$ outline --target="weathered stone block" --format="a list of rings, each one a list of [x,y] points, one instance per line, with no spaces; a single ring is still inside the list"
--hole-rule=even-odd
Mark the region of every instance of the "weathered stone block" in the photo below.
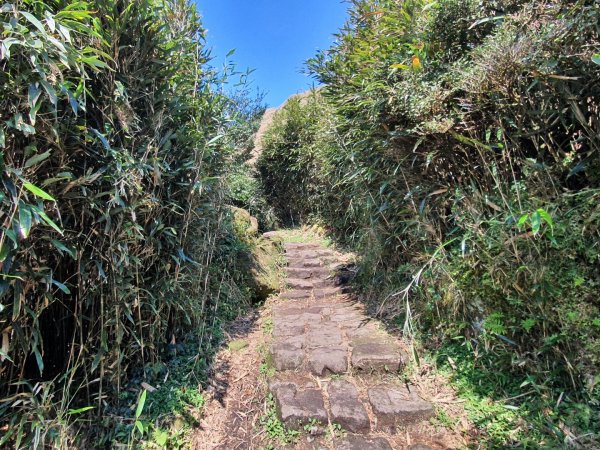
[[[307,387],[294,382],[286,383],[274,383],[271,387],[271,391],[275,398],[278,415],[281,421],[288,427],[293,429],[297,429],[309,423],[313,420],[323,423],[327,423],[327,416],[321,391],[315,387]]]
[[[333,423],[339,424],[345,429],[354,432],[362,432],[370,430],[370,422],[365,408],[359,398],[357,388],[347,381],[341,380],[335,380],[330,383],[328,387],[328,392],[331,411],[331,419]]]
[[[430,403],[426,402],[411,394],[406,390],[395,386],[383,385],[368,389],[369,401],[373,411],[377,417],[378,421],[378,427],[384,427],[400,425],[409,425],[419,421],[427,420],[434,415],[434,408]]]
[[[328,373],[337,374],[347,373],[348,369],[347,347],[322,347],[309,350],[307,354],[307,364],[313,374],[322,376]]]
[[[379,370],[386,370],[392,372],[397,372],[403,362],[399,347],[387,341],[380,337],[363,338],[353,340],[352,345],[352,365],[354,369],[370,371]]]
[[[296,370],[302,366],[304,359],[304,350],[302,349],[302,345],[296,342],[277,342],[272,345],[272,349],[271,351],[274,363],[276,369],[281,371],[290,370]]]
[[[392,450],[392,448],[388,441],[383,438],[374,438],[370,439],[362,436],[349,435],[335,442],[334,445],[335,450]]]

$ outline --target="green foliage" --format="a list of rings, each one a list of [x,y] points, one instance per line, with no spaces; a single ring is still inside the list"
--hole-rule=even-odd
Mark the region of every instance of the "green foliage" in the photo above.
[[[600,13],[595,2],[554,0],[549,3],[514,0],[498,1],[356,0],[335,45],[308,61],[309,69],[326,86],[303,101],[291,100],[278,115],[266,136],[265,152],[259,164],[262,182],[283,222],[307,221],[328,224],[331,235],[356,249],[361,258],[360,283],[365,297],[409,334],[416,331],[431,348],[457,336],[467,337],[470,346],[457,364],[474,357],[485,364],[476,371],[489,388],[485,396],[494,399],[519,395],[512,406],[527,409],[528,445],[562,446],[579,433],[599,439],[592,424],[600,411],[598,386],[599,336],[595,322],[599,315],[596,291],[600,282],[598,241],[600,230],[598,203],[600,148],[598,67],[593,60],[600,45],[599,27]],[[516,380],[530,380],[538,388],[526,395],[494,376],[497,372]],[[494,445],[502,447],[516,441],[503,424],[494,436]],[[566,405],[585,405],[589,408],[574,421]],[[551,403],[565,405],[552,415],[543,415]],[[572,435],[559,430],[568,421]]]
[[[208,352],[218,343],[218,320],[233,316],[249,304],[245,280],[231,270],[238,244],[227,207],[225,180],[234,149],[253,128],[240,100],[222,94],[222,76],[208,68],[203,29],[192,4],[182,0],[98,1],[80,2],[24,0],[0,5],[0,66],[0,181],[3,187],[0,197],[0,429],[8,430],[0,439],[0,447],[30,448],[92,446],[94,436],[74,430],[100,423],[96,431],[110,440],[114,422],[120,423],[118,394],[135,379],[140,368],[163,361],[170,342],[183,340],[191,331],[199,333],[197,350]],[[193,389],[177,395],[177,402],[201,404]],[[138,432],[148,436],[150,429],[142,418],[134,417]],[[150,392],[144,412],[152,409]]]

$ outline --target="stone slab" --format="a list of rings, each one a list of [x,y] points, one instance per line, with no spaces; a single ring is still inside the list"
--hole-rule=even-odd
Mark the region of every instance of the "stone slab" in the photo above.
[[[379,371],[384,370],[392,372],[398,372],[403,361],[399,347],[387,341],[380,337],[372,338],[365,337],[358,340],[352,340],[352,365],[354,369],[369,371]]]
[[[348,363],[347,348],[342,346],[338,347],[315,348],[307,351],[307,364],[313,374],[320,376],[323,376],[329,373],[334,374],[342,374],[348,372]]]
[[[272,345],[271,352],[275,368],[280,371],[295,370],[302,366],[304,359],[304,350],[302,349],[302,345],[294,342],[276,342]]]
[[[309,325],[308,331],[306,337],[306,344],[309,348],[324,347],[339,346],[343,341],[342,331],[334,324],[323,322],[316,322]]]
[[[368,431],[370,428],[370,422],[365,408],[359,398],[357,389],[354,385],[347,381],[343,380],[335,380],[329,383],[327,390],[329,397],[331,416],[331,421],[340,425],[346,430],[356,433]]]
[[[281,295],[281,298],[291,300],[299,300],[308,299],[312,297],[313,295],[313,291],[307,290],[292,290],[287,292],[286,292]]]
[[[275,322],[273,328],[273,337],[292,336],[297,336],[303,334],[305,330],[305,325],[302,323],[295,324],[287,322]]]
[[[334,446],[335,450],[392,450],[391,446],[387,440],[383,438],[369,438],[361,436],[349,435],[334,442]]]
[[[275,399],[277,412],[280,420],[288,427],[294,429],[298,429],[314,420],[323,423],[327,423],[327,413],[325,409],[324,400],[321,391],[315,387],[306,387],[294,382],[278,383],[270,386],[273,395]]]
[[[288,277],[292,278],[307,279],[329,279],[330,272],[327,268],[323,267],[319,267],[299,268],[287,267],[287,273]]]
[[[373,412],[377,416],[378,422],[378,427],[384,427],[402,425],[400,426],[409,425],[421,421],[427,420],[434,415],[434,409],[431,404],[420,399],[406,390],[397,386],[389,385],[382,385],[368,389],[368,396]]]

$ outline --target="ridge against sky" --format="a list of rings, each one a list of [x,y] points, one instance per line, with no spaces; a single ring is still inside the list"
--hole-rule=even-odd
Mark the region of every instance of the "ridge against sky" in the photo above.
[[[232,49],[236,49],[235,53],[226,60],[234,62],[238,71],[244,71],[248,68],[256,70],[251,76],[252,88],[258,88],[266,93],[265,102],[270,106],[280,106],[290,95],[307,90],[315,81],[301,72],[307,59],[315,55],[317,50],[328,49],[335,39],[333,35],[342,27],[347,16],[348,4],[339,0],[195,0],[207,33],[208,48],[212,48],[213,59],[212,66],[221,67],[225,61],[227,53]]]

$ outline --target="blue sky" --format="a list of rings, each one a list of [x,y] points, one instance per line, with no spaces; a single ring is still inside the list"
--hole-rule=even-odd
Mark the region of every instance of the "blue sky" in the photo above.
[[[201,14],[204,26],[208,31],[207,38],[208,46],[212,48],[214,58],[213,65],[220,67],[225,60],[225,56],[231,49],[236,49],[235,54],[228,59],[235,62],[237,70],[256,69],[251,76],[252,86],[268,93],[264,101],[270,106],[278,106],[292,94],[306,90],[315,82],[312,78],[301,73],[305,60],[315,55],[317,49],[327,49],[335,41],[333,36],[344,23],[348,4],[338,0],[195,0]]]

